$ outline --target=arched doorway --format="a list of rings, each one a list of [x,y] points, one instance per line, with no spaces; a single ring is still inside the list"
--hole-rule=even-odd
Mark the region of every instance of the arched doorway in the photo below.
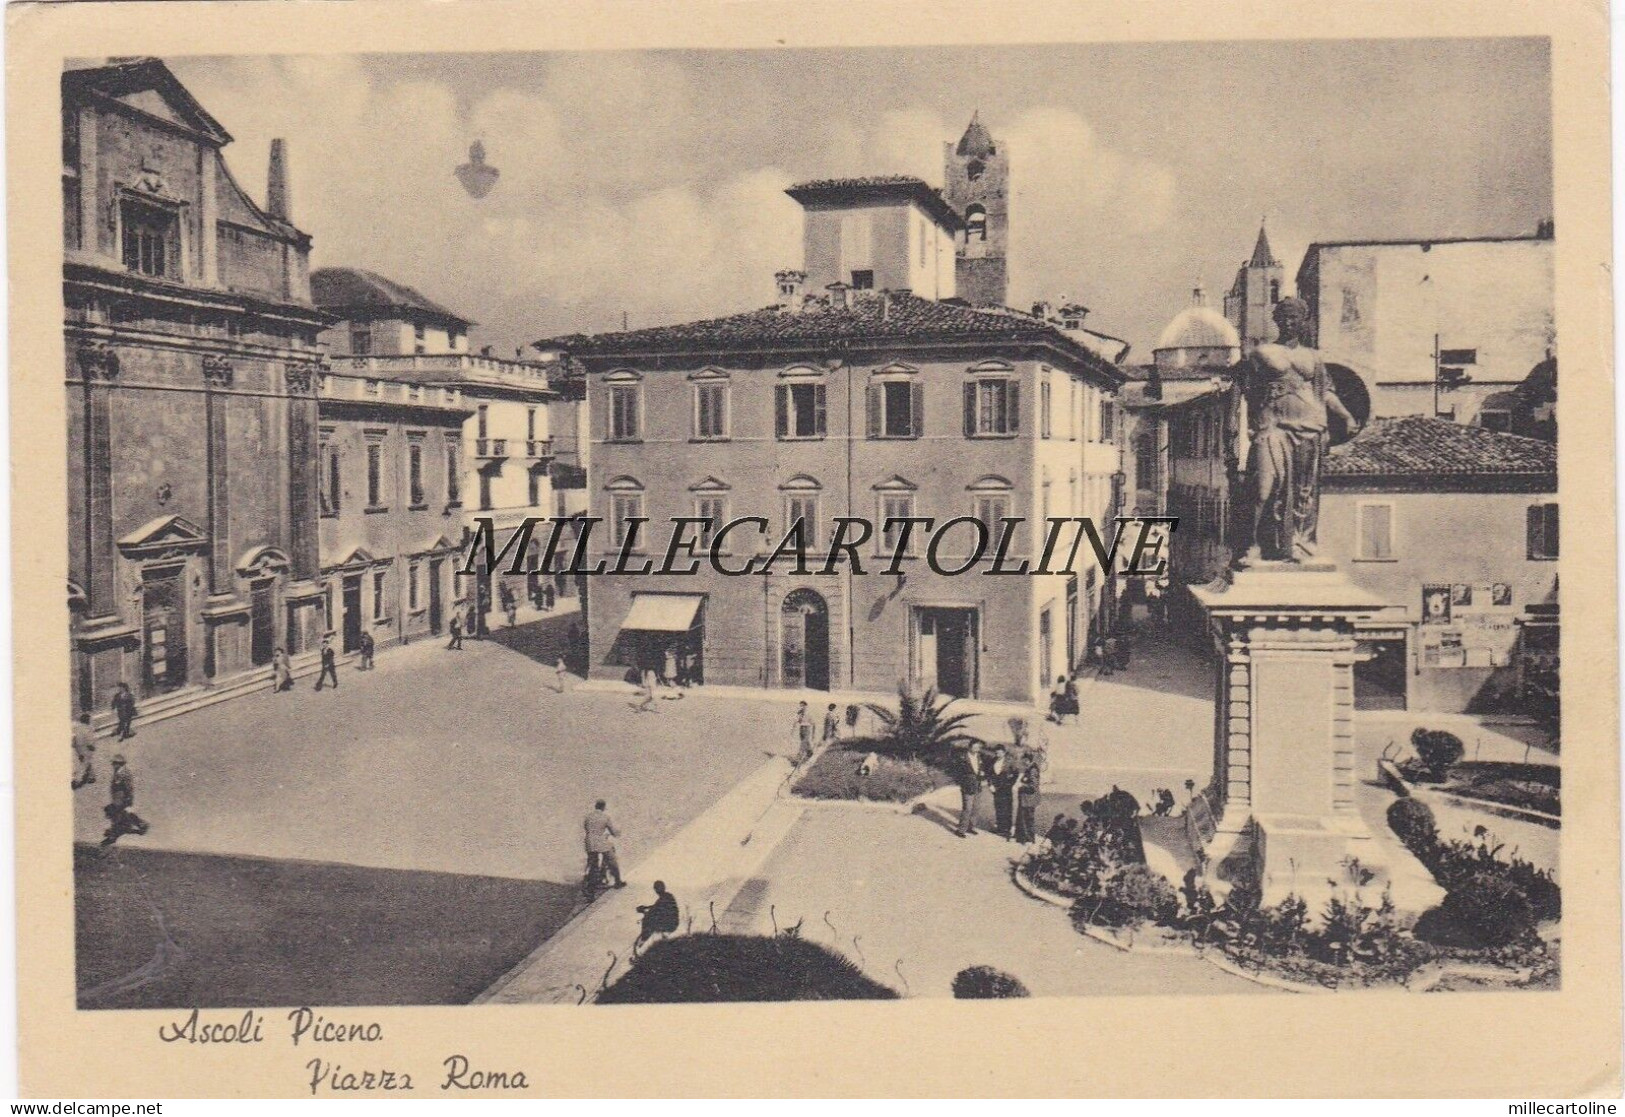
[[[781,680],[784,687],[828,690],[830,685],[828,608],[821,595],[810,589],[798,589],[787,595],[781,607]]]

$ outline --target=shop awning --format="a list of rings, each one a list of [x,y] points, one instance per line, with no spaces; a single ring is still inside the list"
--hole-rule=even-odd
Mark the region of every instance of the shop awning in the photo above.
[[[634,594],[632,607],[622,626],[622,631],[685,632],[693,627],[700,607],[704,600],[703,595],[674,594],[641,594]]]

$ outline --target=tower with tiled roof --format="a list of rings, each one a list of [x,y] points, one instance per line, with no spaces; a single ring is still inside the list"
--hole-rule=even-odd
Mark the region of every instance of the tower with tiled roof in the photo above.
[[[1225,316],[1235,327],[1240,336],[1243,353],[1250,352],[1255,346],[1275,340],[1273,309],[1282,296],[1283,267],[1274,255],[1262,220],[1252,255],[1238,268],[1232,288],[1225,296]]]
[[[945,159],[944,196],[965,222],[956,247],[956,286],[959,297],[976,306],[1006,306],[1008,295],[1009,183],[1009,153],[1001,142],[995,140],[975,113],[959,142],[944,143]]]

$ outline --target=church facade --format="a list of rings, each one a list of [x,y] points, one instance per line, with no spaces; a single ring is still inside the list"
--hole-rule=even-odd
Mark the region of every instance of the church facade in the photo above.
[[[327,320],[310,300],[307,261],[311,238],[291,223],[285,148],[272,144],[267,203],[258,205],[234,182],[221,153],[232,138],[160,61],[148,59],[65,72],[62,78],[65,324],[68,437],[69,595],[73,707],[104,716],[117,683],[128,682],[149,714],[266,679],[274,649],[284,647],[299,662],[312,656],[323,632],[316,504],[317,391],[324,366],[316,337]]]

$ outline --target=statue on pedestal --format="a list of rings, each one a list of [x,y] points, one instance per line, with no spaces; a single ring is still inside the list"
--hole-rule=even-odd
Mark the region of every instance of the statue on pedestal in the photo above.
[[[1325,449],[1355,436],[1363,424],[1343,405],[1320,354],[1308,344],[1309,309],[1303,301],[1291,296],[1280,301],[1273,312],[1279,335],[1278,342],[1259,344],[1237,367],[1236,381],[1246,404],[1250,443],[1246,497],[1250,503],[1251,545],[1235,565],[1245,568],[1261,561],[1300,562],[1315,555],[1320,493],[1320,470]]]

